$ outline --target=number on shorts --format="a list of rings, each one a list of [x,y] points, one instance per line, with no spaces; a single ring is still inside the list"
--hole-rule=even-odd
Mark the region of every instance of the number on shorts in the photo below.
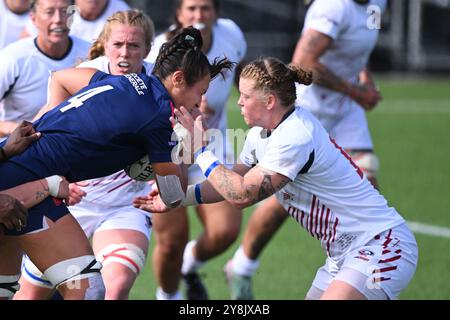
[[[61,112],[64,112],[73,108],[77,108],[82,106],[84,101],[96,95],[104,92],[110,90],[114,89],[113,86],[109,85],[106,85],[102,86],[90,89],[77,95],[72,97],[73,98],[68,99],[69,104],[66,106],[60,109]]]

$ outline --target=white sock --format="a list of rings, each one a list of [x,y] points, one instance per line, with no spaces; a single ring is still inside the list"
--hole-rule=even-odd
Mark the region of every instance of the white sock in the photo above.
[[[240,246],[233,256],[232,264],[232,268],[233,272],[239,275],[246,276],[252,276],[255,272],[259,266],[259,260],[257,259],[253,260],[248,258],[245,254],[242,246]]]
[[[193,253],[193,249],[197,242],[196,240],[192,240],[187,243],[183,255],[183,262],[181,270],[181,273],[185,275],[186,274],[192,273],[194,272],[204,264],[204,262],[197,260]]]
[[[180,291],[176,291],[175,293],[171,294],[164,292],[161,287],[158,287],[156,293],[156,299],[159,300],[183,300],[182,296]]]

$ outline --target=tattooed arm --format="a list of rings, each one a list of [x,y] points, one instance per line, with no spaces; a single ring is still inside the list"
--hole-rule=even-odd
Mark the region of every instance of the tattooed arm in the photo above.
[[[21,202],[26,208],[30,208],[38,204],[50,195],[50,190],[46,179],[42,179],[30,182],[5,190],[0,191],[1,194],[6,194],[13,197]],[[68,181],[63,178],[59,185],[58,198],[67,198],[69,195]]]
[[[326,66],[319,61],[320,57],[326,52],[332,43],[333,39],[322,33],[313,29],[307,29],[301,37],[298,42],[292,58],[292,63],[298,65],[304,69],[313,71],[313,80],[315,84],[325,87],[331,90],[343,93],[349,96],[367,110],[371,109],[379,100],[379,94],[374,86],[368,86],[364,84],[353,84],[335,74]]]

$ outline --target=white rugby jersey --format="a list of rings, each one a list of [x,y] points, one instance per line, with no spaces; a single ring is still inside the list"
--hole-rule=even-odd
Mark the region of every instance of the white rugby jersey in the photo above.
[[[91,43],[95,41],[98,37],[102,30],[107,19],[113,14],[118,11],[124,11],[130,9],[130,7],[124,1],[120,0],[109,0],[106,8],[102,14],[96,19],[91,21],[83,19],[80,15],[78,11],[74,12],[72,23],[70,26],[70,35],[74,35]],[[37,36],[37,29],[31,21],[26,24],[26,31],[32,36]]]
[[[88,185],[80,188],[84,190],[87,194],[82,200],[82,202],[111,207],[124,206],[128,206],[132,204],[133,199],[137,196],[145,195],[151,191],[151,186],[145,182],[140,182],[132,179],[122,170],[120,171],[105,177],[87,180]],[[109,68],[109,62],[106,56],[102,56],[92,60],[84,62],[77,67],[95,68],[106,73],[110,73]],[[145,74],[150,75],[153,69],[153,64],[144,61]],[[127,108],[126,104],[124,104],[124,108]]]
[[[38,47],[36,43],[36,38],[25,38],[9,45],[0,52],[0,120],[15,121],[26,120],[31,121],[35,115],[47,102],[47,83],[51,72],[75,66],[85,59],[90,45],[89,43],[76,37],[70,37],[71,41],[71,47],[67,54],[60,59],[53,59],[43,53]]]
[[[206,53],[210,63],[217,57],[222,57],[226,56],[229,60],[238,63],[242,60],[246,53],[247,45],[242,31],[232,20],[219,18],[213,27],[212,36],[212,44],[210,50]],[[218,128],[224,132],[227,127],[227,121],[226,104],[231,91],[234,79],[234,70],[225,72],[225,81],[219,74],[210,84],[208,90],[205,94],[209,107],[215,110],[215,114],[208,119],[207,124],[209,128]],[[167,41],[166,35],[162,34],[156,37],[150,53],[146,60],[155,62],[161,46]]]
[[[402,224],[404,220],[393,207],[389,207],[385,199],[368,181],[357,167],[350,161],[350,157],[332,141],[318,120],[307,110],[297,107],[266,139],[261,127],[253,127],[249,132],[241,156],[241,161],[248,166],[257,165],[283,175],[293,180],[275,194],[278,200],[293,218],[314,237],[318,239],[329,257],[337,260],[350,250],[364,244],[377,234],[394,226]]]
[[[5,3],[5,0],[0,0],[0,50],[7,46],[9,44],[18,40],[19,40],[20,35],[26,24],[28,20],[30,20],[28,12],[21,14],[17,14],[8,9]]]
[[[358,75],[367,64],[370,54],[374,47],[378,38],[379,30],[375,28],[371,29],[367,26],[372,26],[374,17],[368,8],[373,5],[383,11],[387,0],[370,0],[367,5],[360,5],[351,0],[334,0],[332,4],[327,0],[315,0],[308,10],[306,16],[302,33],[309,29],[314,29],[334,39],[330,46],[320,58],[319,61],[335,74],[343,79],[354,83],[358,83]],[[345,94],[328,89],[324,87],[313,84],[309,86],[297,85],[297,91],[298,103],[318,117],[325,116],[330,117],[337,116],[347,113],[353,100]]]

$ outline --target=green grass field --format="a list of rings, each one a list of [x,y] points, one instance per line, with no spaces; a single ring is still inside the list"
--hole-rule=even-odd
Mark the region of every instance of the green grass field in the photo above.
[[[406,220],[450,228],[450,79],[414,79],[390,78],[381,76],[377,78],[384,99],[378,107],[368,114],[369,122],[376,150],[381,162],[381,169],[379,179],[381,190],[391,205],[395,206]],[[276,235],[261,257],[261,265],[253,280],[256,299],[281,299],[290,300],[303,299],[319,266],[323,264],[325,257],[318,242],[313,239],[292,220],[288,220]],[[450,299],[450,239],[416,233],[416,238],[419,245],[419,261],[416,273],[408,288],[401,295],[400,299]],[[224,264],[232,255],[238,244],[239,240],[223,254],[207,263],[200,273],[204,275],[204,281],[208,288],[211,299],[229,299],[228,291],[222,270]],[[154,299],[156,285],[152,273],[151,248],[146,267],[137,280],[130,297],[132,299]],[[230,126],[236,128],[246,128],[236,104],[237,94],[235,91],[229,102]],[[202,231],[195,214],[191,214],[191,239]],[[246,222],[253,209],[245,209],[244,220]]]

